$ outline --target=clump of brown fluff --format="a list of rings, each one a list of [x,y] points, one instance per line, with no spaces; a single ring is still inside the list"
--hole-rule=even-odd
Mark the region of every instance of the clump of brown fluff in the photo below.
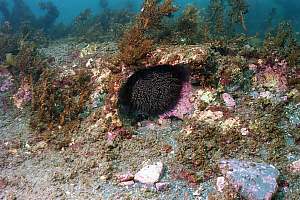
[[[175,107],[181,97],[181,91],[183,84],[189,80],[189,71],[187,66],[179,64],[180,65],[164,65],[152,66],[145,69],[140,70],[136,72],[131,76],[128,79],[122,86],[119,93],[119,111],[121,115],[137,120],[152,117],[156,117],[159,115],[169,111]]]

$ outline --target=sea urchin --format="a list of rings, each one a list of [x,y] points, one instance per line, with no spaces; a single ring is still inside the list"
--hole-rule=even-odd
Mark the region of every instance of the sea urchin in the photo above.
[[[189,81],[189,68],[185,65],[179,64],[174,66],[170,65],[164,65],[152,66],[145,69],[140,70],[131,75],[128,79],[122,86],[119,92],[119,97],[118,101],[119,107],[119,112],[121,116],[125,116],[133,119],[138,120],[151,117],[156,117],[169,111],[175,107],[181,96],[181,91],[184,83]]]

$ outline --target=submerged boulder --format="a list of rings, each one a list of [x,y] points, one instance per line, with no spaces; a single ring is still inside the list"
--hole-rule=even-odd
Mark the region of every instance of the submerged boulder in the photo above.
[[[276,193],[278,187],[277,183],[277,179],[279,175],[279,171],[272,165],[264,163],[258,163],[247,161],[237,160],[234,159],[230,160],[224,160],[220,161],[219,166],[222,172],[222,173],[229,182],[241,196],[249,200],[271,200],[272,196]]]

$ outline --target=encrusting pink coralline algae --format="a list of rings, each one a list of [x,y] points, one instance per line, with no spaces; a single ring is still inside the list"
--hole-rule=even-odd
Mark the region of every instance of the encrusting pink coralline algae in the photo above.
[[[276,59],[274,64],[259,64],[256,69],[257,70],[257,74],[254,78],[254,85],[255,85],[259,88],[265,88],[269,89],[274,90],[277,92],[285,92],[288,88],[287,81],[287,77],[288,65],[286,61],[282,60],[282,61],[277,60]],[[253,65],[251,65],[249,69],[253,69]]]
[[[193,105],[190,100],[192,92],[192,87],[190,82],[187,82],[183,84],[181,92],[181,97],[178,102],[176,106],[171,110],[159,116],[162,119],[170,117],[176,117],[180,119],[183,119],[184,115],[185,115],[191,112],[193,108]]]
[[[13,82],[14,81],[12,76],[8,71],[4,70],[0,71],[0,92],[6,92],[10,90],[13,86],[14,85]]]

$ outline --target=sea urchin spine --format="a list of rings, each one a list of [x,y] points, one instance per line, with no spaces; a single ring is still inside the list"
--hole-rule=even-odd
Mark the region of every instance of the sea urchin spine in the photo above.
[[[119,112],[121,116],[126,116],[127,118],[136,119],[143,118],[156,117],[169,111],[173,109],[176,105],[181,97],[181,91],[183,87],[184,83],[189,82],[189,68],[187,65],[179,64],[177,65],[164,65],[152,66],[145,69],[140,70],[131,75],[128,79],[122,86],[119,92],[119,97],[118,101],[119,107]]]

